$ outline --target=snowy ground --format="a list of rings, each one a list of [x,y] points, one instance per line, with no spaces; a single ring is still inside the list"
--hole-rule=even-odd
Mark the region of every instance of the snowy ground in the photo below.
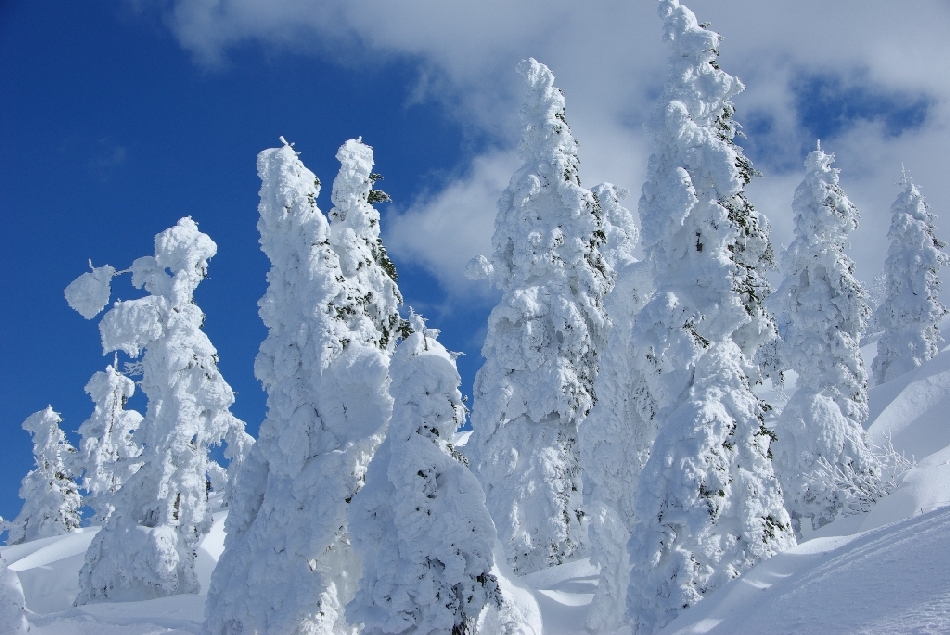
[[[914,456],[918,465],[903,476],[899,489],[863,515],[844,518],[823,528],[797,547],[764,562],[691,609],[661,632],[665,635],[714,634],[950,633],[950,350],[946,350],[916,372],[871,390],[871,437],[880,444],[889,433],[895,450]],[[23,586],[33,635],[138,635],[200,633],[205,595],[174,597],[141,602],[71,607],[84,554],[97,529],[87,528],[67,536],[41,540],[0,550]],[[530,588],[541,610],[545,635],[570,635],[584,632],[586,613],[596,582],[596,570],[584,560],[522,577],[521,581]],[[200,546],[197,565],[202,588],[206,588],[223,544],[224,511],[216,514],[213,529]]]

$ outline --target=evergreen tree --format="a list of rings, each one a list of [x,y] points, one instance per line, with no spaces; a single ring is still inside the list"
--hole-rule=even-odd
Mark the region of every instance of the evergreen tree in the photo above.
[[[22,428],[31,433],[36,467],[24,477],[18,494],[25,502],[19,514],[8,526],[7,545],[13,545],[48,537],[66,534],[79,527],[81,499],[70,468],[76,449],[67,442],[59,424],[63,419],[49,406],[45,409],[34,413],[23,422]]]
[[[127,479],[139,469],[142,449],[133,439],[133,433],[140,427],[143,417],[138,411],[125,409],[126,401],[134,394],[135,383],[121,374],[114,364],[107,367],[105,371],[96,372],[84,388],[94,402],[94,410],[90,418],[80,425],[79,432],[82,438],[75,462],[77,474],[83,472],[82,486],[86,493],[85,503],[94,509],[95,515],[91,521],[95,524],[101,524],[107,521],[114,509],[111,498]]]
[[[868,416],[867,375],[858,345],[869,314],[862,286],[853,275],[854,264],[844,252],[848,234],[858,225],[858,212],[839,185],[838,170],[831,167],[834,157],[819,150],[809,153],[805,163],[807,174],[794,195],[795,237],[783,257],[784,280],[773,301],[778,317],[781,337],[780,356],[784,366],[798,373],[798,388],[785,407],[775,429],[778,439],[772,446],[775,466],[784,490],[786,506],[798,531],[806,518],[815,529],[833,520],[840,510],[852,504],[850,491],[835,483],[837,470],[856,479],[871,497],[882,495],[881,467],[869,448],[868,438],[861,425]]]
[[[892,219],[888,234],[890,241],[885,267],[885,291],[883,300],[875,313],[875,322],[885,333],[878,342],[877,354],[872,365],[874,382],[880,384],[909,372],[937,354],[939,338],[939,322],[948,312],[939,299],[939,268],[948,264],[948,255],[942,251],[946,244],[935,237],[934,216],[917,186],[904,175],[901,192],[891,207]]]
[[[77,605],[103,600],[137,600],[200,591],[193,565],[200,536],[210,530],[212,519],[207,498],[207,478],[213,462],[208,455],[209,446],[219,443],[233,427],[244,427],[229,411],[235,395],[217,369],[217,352],[201,329],[205,317],[193,299],[195,288],[206,277],[207,260],[216,253],[216,244],[188,216],[155,237],[155,255],[138,258],[131,267],[133,285],[150,293],[138,300],[118,301],[99,323],[104,353],[120,350],[133,357],[142,356],[142,388],[148,398],[148,409],[139,431],[142,441],[141,466],[110,499],[115,511],[90,545],[81,573]]]
[[[632,256],[640,234],[630,213],[619,201],[628,193],[607,183],[592,189],[603,210],[606,240],[601,250],[608,265],[617,272],[616,283],[605,303],[609,324],[598,344],[600,369],[594,384],[597,402],[580,430],[580,445],[584,482],[584,510],[588,520],[592,563],[600,566],[600,579],[588,612],[587,630],[594,633],[614,631],[625,622],[625,599],[630,570],[626,546],[633,523],[633,497],[638,474],[649,453],[649,447],[629,426],[634,417],[630,366],[633,322],[649,296],[650,279],[644,262],[639,262]]]
[[[345,305],[351,313],[350,325],[364,342],[374,344],[391,355],[399,339],[408,333],[407,323],[399,317],[398,310],[403,301],[397,286],[398,276],[394,265],[389,258],[380,236],[380,213],[372,206],[374,202],[390,202],[389,196],[382,191],[373,189],[375,182],[383,177],[373,172],[373,149],[359,140],[350,139],[338,151],[336,157],[342,166],[333,184],[332,199],[334,206],[328,213],[330,224],[330,243],[339,259],[340,267],[347,282],[347,294]]]
[[[593,383],[597,368],[595,343],[605,323],[603,298],[612,285],[613,274],[598,250],[604,239],[603,213],[595,196],[579,184],[577,146],[566,123],[563,96],[548,68],[530,58],[517,67],[528,83],[522,113],[522,136],[519,149],[524,164],[515,174],[498,203],[491,264],[495,284],[503,291],[502,302],[491,311],[488,336],[482,352],[487,361],[476,377],[472,438],[466,447],[486,493],[489,508],[512,569],[521,575],[563,562],[585,552],[582,522],[582,492],[579,465],[578,428],[594,403]]]
[[[360,571],[359,557],[351,546],[347,523],[348,505],[362,486],[369,461],[382,439],[393,407],[388,390],[388,350],[396,344],[393,331],[385,332],[399,298],[394,275],[379,276],[384,254],[371,225],[379,215],[368,207],[373,153],[369,147],[350,140],[338,153],[342,166],[335,185],[336,231],[316,206],[320,180],[304,166],[291,146],[267,150],[258,155],[258,173],[262,181],[259,226],[262,249],[271,261],[267,292],[260,302],[260,315],[269,331],[256,360],[255,371],[268,394],[268,412],[257,440],[239,473],[226,527],[225,549],[214,572],[206,606],[206,632],[215,635],[261,632],[274,635],[352,633],[358,629],[345,622],[344,607],[355,593]],[[361,249],[377,246],[378,261]],[[341,262],[346,261],[352,276],[345,275]]]
[[[770,434],[764,425],[764,405],[752,394],[751,384],[759,377],[751,360],[761,344],[774,336],[774,323],[761,304],[770,289],[763,272],[772,263],[767,221],[748,203],[743,190],[755,173],[735,141],[732,97],[743,89],[741,82],[718,68],[719,35],[697,24],[694,14],[676,0],[660,0],[659,12],[664,21],[664,37],[671,49],[669,76],[650,125],[654,145],[640,202],[643,246],[656,280],[656,290],[635,321],[633,330],[634,356],[631,362],[637,419],[631,422],[632,433],[646,440],[657,435],[636,486],[635,522],[628,547],[632,566],[627,603],[636,633],[653,633],[709,593],[758,562],[795,543],[768,455]]]
[[[473,633],[479,614],[489,604],[500,605],[501,599],[497,578],[491,573],[496,532],[488,512],[480,484],[450,442],[456,430],[464,423],[465,414],[454,357],[436,339],[438,331],[425,328],[421,318],[414,316],[414,332],[399,347],[392,359],[390,392],[395,403],[387,437],[368,468],[366,486],[356,495],[349,517],[355,547],[362,557],[363,571],[359,592],[346,609],[352,623],[362,623],[364,635],[391,633]]]

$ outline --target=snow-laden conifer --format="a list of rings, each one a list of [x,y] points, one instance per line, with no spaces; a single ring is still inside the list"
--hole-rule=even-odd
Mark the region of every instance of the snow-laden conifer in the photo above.
[[[25,600],[21,584],[16,572],[9,570],[5,560],[0,557],[0,635],[24,635],[28,632],[29,628],[25,613]]]
[[[833,520],[840,510],[849,504],[850,493],[835,484],[837,469],[853,476],[872,497],[881,495],[881,467],[871,451],[862,424],[868,415],[867,375],[858,345],[869,313],[862,286],[853,275],[854,264],[844,251],[848,235],[858,224],[858,212],[839,185],[838,170],[831,167],[835,157],[818,149],[805,158],[806,177],[796,190],[793,202],[795,238],[783,256],[784,281],[773,299],[782,339],[780,353],[783,365],[799,374],[797,390],[785,407],[775,429],[778,439],[772,446],[775,468],[783,486],[786,506],[797,528],[807,519],[815,529]]]
[[[663,0],[658,4],[670,53],[669,76],[649,126],[654,142],[640,201],[642,244],[656,280],[656,290],[637,318],[632,332],[635,412],[639,415],[630,425],[642,439],[657,435],[636,485],[635,522],[628,547],[632,566],[627,605],[636,633],[652,633],[712,591],[761,560],[795,543],[768,455],[770,434],[764,425],[764,406],[750,390],[758,371],[750,361],[761,344],[774,336],[774,323],[761,304],[770,289],[763,270],[772,264],[767,222],[748,202],[743,191],[755,171],[733,139],[737,133],[731,98],[743,89],[741,82],[721,70],[717,63],[720,36],[697,23],[694,14],[675,0]]]
[[[390,365],[390,391],[395,403],[386,439],[368,469],[365,486],[354,499],[350,514],[351,536],[364,564],[359,592],[346,609],[351,623],[362,623],[364,635],[391,633],[472,633],[481,611],[491,603],[499,607],[501,599],[497,578],[492,574],[492,550],[497,539],[480,484],[450,442],[465,416],[454,357],[436,339],[439,331],[425,328],[421,318],[414,316],[413,333],[399,345]]]
[[[338,257],[343,274],[347,280],[347,296],[344,306],[351,314],[350,325],[359,333],[360,341],[374,344],[391,354],[394,350],[399,338],[407,333],[406,323],[399,317],[398,309],[402,301],[397,285],[397,272],[387,253],[380,236],[380,214],[371,203],[390,201],[389,197],[381,190],[373,189],[374,183],[383,177],[373,172],[373,150],[361,140],[347,140],[339,149],[336,156],[342,167],[333,182],[332,199],[334,206],[328,213],[330,224],[330,243]]]
[[[917,186],[905,175],[900,193],[891,208],[892,218],[888,234],[890,241],[885,267],[885,290],[883,298],[875,313],[875,324],[885,332],[878,342],[877,354],[872,365],[874,383],[880,384],[909,372],[937,354],[939,338],[938,324],[948,311],[939,298],[939,268],[948,264],[948,255],[941,250],[946,245],[935,237],[934,216]]]
[[[13,545],[34,540],[68,533],[79,526],[81,501],[71,468],[76,449],[67,442],[59,424],[63,419],[49,406],[45,409],[34,413],[23,422],[22,428],[32,434],[34,459],[36,467],[24,477],[19,492],[24,504],[19,514],[8,526],[7,545]]]
[[[94,404],[93,414],[78,427],[81,438],[79,453],[75,456],[76,473],[83,472],[81,484],[86,493],[83,501],[94,510],[93,524],[101,524],[108,520],[114,508],[111,498],[123,484],[141,465],[140,456],[142,449],[133,439],[132,435],[139,427],[143,418],[137,411],[124,408],[128,400],[135,392],[135,383],[119,372],[114,364],[94,374],[85,387]]]
[[[133,285],[150,293],[141,299],[116,302],[99,324],[104,353],[120,350],[135,358],[141,354],[142,388],[149,401],[138,435],[142,442],[141,466],[110,499],[114,512],[89,547],[80,576],[80,590],[76,604],[108,600],[135,600],[200,591],[193,565],[200,536],[210,530],[212,520],[207,497],[207,479],[212,463],[207,448],[220,442],[232,429],[244,425],[228,411],[234,400],[233,392],[218,370],[216,351],[201,328],[205,317],[193,299],[195,288],[206,276],[207,260],[216,253],[216,244],[188,217],[155,236],[155,255],[138,258],[131,267]]]
[[[630,423],[634,420],[630,364],[632,355],[631,340],[633,322],[649,295],[650,280],[644,263],[636,260],[633,254],[640,234],[630,213],[620,202],[628,193],[607,183],[592,188],[603,210],[606,240],[600,250],[608,264],[616,273],[616,284],[605,302],[608,324],[598,345],[600,369],[594,384],[597,402],[580,429],[580,447],[584,481],[584,511],[589,524],[591,562],[600,566],[600,579],[588,613],[587,629],[593,633],[613,631],[624,623],[626,590],[629,579],[629,560],[625,549],[633,522],[633,498],[638,474],[648,454],[649,447],[636,434]]]
[[[499,200],[493,239],[492,278],[504,295],[489,317],[489,332],[482,352],[487,361],[476,377],[472,438],[466,447],[485,490],[489,508],[513,570],[521,575],[555,565],[585,552],[577,428],[594,404],[593,383],[597,368],[596,339],[605,322],[603,298],[612,284],[612,273],[597,249],[604,241],[602,210],[595,196],[579,183],[577,145],[566,123],[563,94],[554,85],[550,69],[530,58],[517,67],[527,84],[522,114],[522,136],[519,148],[523,162]]]
[[[213,574],[206,609],[206,632],[215,635],[261,632],[271,635],[349,633],[358,630],[345,622],[344,606],[355,594],[360,571],[359,558],[351,546],[347,528],[347,507],[362,485],[368,462],[382,439],[393,406],[388,391],[388,349],[396,343],[391,330],[386,339],[381,326],[390,324],[388,298],[399,298],[395,286],[365,269],[382,266],[363,252],[350,252],[368,245],[358,237],[374,236],[371,225],[379,216],[367,209],[372,161],[368,146],[349,141],[338,154],[342,164],[338,197],[340,240],[316,205],[320,182],[289,145],[259,153],[257,166],[261,182],[258,226],[262,249],[271,261],[267,292],[260,302],[260,316],[270,331],[257,356],[255,371],[267,392],[268,411],[259,436],[239,474],[226,525],[225,550]],[[347,277],[340,263],[346,258],[354,275]]]

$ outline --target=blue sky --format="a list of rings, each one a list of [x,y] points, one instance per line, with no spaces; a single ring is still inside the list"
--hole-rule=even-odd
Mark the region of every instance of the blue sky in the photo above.
[[[110,0],[89,3],[13,0],[0,5],[0,198],[2,217],[0,297],[0,515],[10,519],[19,511],[18,483],[32,464],[29,436],[18,427],[27,415],[50,404],[64,416],[63,428],[72,434],[92,409],[82,386],[104,364],[96,326],[68,308],[61,291],[92,262],[122,267],[151,252],[154,235],[189,214],[219,245],[196,299],[207,315],[206,331],[220,352],[222,373],[238,393],[235,411],[255,433],[264,413],[264,396],[253,376],[253,359],[265,332],[255,312],[268,264],[257,245],[255,155],[286,136],[325,185],[318,204],[327,211],[337,146],[358,135],[375,148],[378,173],[395,203],[382,206],[384,234],[408,304],[427,315],[448,348],[467,353],[459,359],[466,395],[481,360],[478,353],[494,293],[461,277],[466,260],[489,249],[494,203],[515,167],[519,84],[513,65],[529,54],[550,65],[566,93],[570,125],[581,141],[582,177],[588,186],[607,179],[629,188],[634,210],[649,146],[642,129],[665,74],[665,53],[652,3],[486,2],[458,6],[407,0],[399,10],[381,0],[233,2]],[[773,220],[776,246],[789,241],[791,223],[787,211],[805,153],[821,135],[824,148],[837,152],[844,186],[865,216],[852,242],[859,275],[867,280],[883,263],[888,206],[897,193],[900,161],[907,163],[939,215],[950,203],[946,171],[949,87],[944,66],[950,50],[938,27],[950,18],[946,2],[922,2],[913,15],[895,3],[792,3],[718,2],[698,0],[690,6],[724,36],[721,66],[744,79],[748,89],[737,101],[752,161],[767,175],[751,188],[750,198]],[[120,298],[138,297],[126,279],[114,286]]]

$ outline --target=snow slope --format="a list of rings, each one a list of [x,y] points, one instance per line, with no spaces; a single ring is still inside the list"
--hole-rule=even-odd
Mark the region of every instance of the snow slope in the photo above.
[[[805,543],[761,563],[686,612],[660,632],[664,635],[721,634],[950,633],[950,423],[946,415],[950,402],[950,350],[945,350],[912,373],[870,390],[871,423],[869,429],[875,443],[882,443],[889,429],[895,450],[914,455],[917,465],[902,476],[899,489],[881,501],[867,514],[840,519],[822,528]],[[127,603],[103,603],[74,608],[71,604],[78,591],[78,575],[85,551],[98,529],[91,527],[66,535],[0,549],[0,553],[22,582],[32,635],[143,635],[200,634],[205,594],[212,570],[223,547],[225,512],[216,512],[212,531],[201,541],[196,566],[203,593]],[[531,590],[541,610],[545,635],[571,635],[583,633],[587,609],[597,582],[597,570],[584,559],[521,577],[519,582]]]

